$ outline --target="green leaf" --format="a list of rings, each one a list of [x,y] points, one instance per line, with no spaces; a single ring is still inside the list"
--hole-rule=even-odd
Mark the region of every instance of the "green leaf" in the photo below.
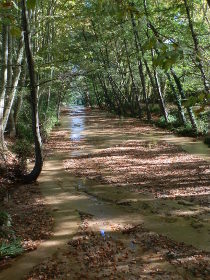
[[[28,9],[34,10],[36,5],[36,0],[27,0],[27,5]]]
[[[14,26],[10,28],[10,32],[13,37],[21,37],[21,32],[20,28]]]
[[[206,97],[205,93],[201,93],[200,95],[199,93],[198,99],[200,102],[204,101],[205,97]]]
[[[194,106],[197,102],[197,98],[192,96],[190,97],[186,100],[181,103],[186,107],[190,107]]]
[[[148,39],[143,46],[143,48],[146,52],[146,50],[150,50],[154,48],[155,47],[157,42],[156,39],[157,38],[151,37],[153,38]]]

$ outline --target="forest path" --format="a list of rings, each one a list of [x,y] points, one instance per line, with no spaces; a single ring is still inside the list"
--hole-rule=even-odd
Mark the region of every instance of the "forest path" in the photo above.
[[[51,207],[55,221],[54,234],[51,240],[42,243],[37,250],[24,255],[17,259],[11,267],[3,271],[0,275],[0,279],[22,279],[35,266],[49,258],[58,262],[70,262],[62,255],[69,256],[69,240],[77,241],[77,235],[82,235],[86,240],[93,239],[92,251],[101,242],[109,247],[117,243],[130,261],[116,266],[117,279],[121,279],[125,273],[129,273],[130,266],[136,266],[132,270],[138,275],[138,269],[142,267],[142,258],[146,264],[151,259],[153,259],[151,266],[146,266],[145,275],[151,271],[161,271],[167,276],[177,274],[177,267],[172,266],[163,256],[171,252],[170,247],[172,243],[155,235],[156,245],[152,245],[151,236],[143,227],[170,238],[175,241],[193,245],[199,249],[209,250],[208,198],[206,198],[209,192],[208,183],[208,164],[201,159],[188,155],[165,143],[167,141],[181,143],[181,140],[164,131],[148,125],[144,125],[133,119],[121,119],[96,111],[88,111],[81,107],[75,107],[69,112],[68,108],[62,118],[61,126],[53,131],[48,147],[49,152],[39,183],[47,204]],[[80,271],[78,264],[78,259],[74,260],[75,254],[88,246],[77,250],[70,258],[74,268],[70,267],[74,273],[70,278],[68,269],[62,267],[62,275],[54,279],[83,279],[82,273],[86,274],[86,266]],[[197,152],[207,158],[208,149],[189,138],[183,138],[185,146],[189,148],[196,143]],[[167,177],[164,173],[171,164],[176,166],[172,173],[176,177],[181,168],[181,181],[177,182],[174,177]],[[160,251],[160,240],[167,246],[158,257],[151,250],[152,246]],[[163,174],[158,170],[143,169],[156,164],[164,167]],[[37,268],[39,272],[51,269],[49,264]],[[110,280],[110,272],[102,269],[99,276],[104,278],[104,272]],[[192,186],[189,190],[189,198],[184,191],[186,184]],[[165,190],[165,185],[171,182],[176,186]],[[182,267],[178,277],[169,279],[182,279],[181,275],[185,274]],[[181,249],[175,242],[176,249],[183,254],[187,249]],[[149,247],[143,254],[142,247],[147,243]],[[48,279],[52,279],[52,271],[47,271]],[[142,178],[147,184],[141,187],[137,183],[142,183]],[[84,262],[84,255],[81,254],[80,262]],[[197,200],[203,190],[202,200]],[[71,249],[75,248],[75,244],[70,244]],[[139,254],[141,258],[141,266],[138,260]],[[140,157],[144,162],[136,161]],[[188,176],[182,173],[191,172]],[[26,279],[40,279],[31,277]],[[149,178],[144,174],[148,172]],[[90,279],[95,279],[93,274]],[[197,189],[192,188],[195,184]],[[187,247],[189,254],[191,250]],[[68,172],[65,171],[64,164]]]

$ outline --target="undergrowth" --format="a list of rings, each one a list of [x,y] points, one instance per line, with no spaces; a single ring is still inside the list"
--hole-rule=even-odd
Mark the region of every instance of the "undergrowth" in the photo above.
[[[21,240],[16,238],[15,234],[11,227],[12,227],[12,220],[10,215],[6,212],[2,210],[1,212],[0,210],[0,259],[2,259],[8,257],[14,257],[23,253],[24,250],[21,244]]]
[[[165,128],[170,130],[179,135],[186,136],[193,136],[191,137],[200,136],[205,136],[208,132],[208,122],[207,117],[208,119],[208,113],[204,112],[198,115],[196,121],[198,129],[197,131],[194,131],[188,119],[187,122],[185,126],[181,124],[178,116],[178,112],[175,110],[171,110],[169,115],[168,116],[168,122],[166,122],[164,117],[162,115],[155,123],[158,127]],[[206,141],[208,145],[208,138]]]

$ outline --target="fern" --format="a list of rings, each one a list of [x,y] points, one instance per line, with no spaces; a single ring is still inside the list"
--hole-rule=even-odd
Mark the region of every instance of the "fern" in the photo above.
[[[14,257],[23,253],[24,250],[23,250],[20,240],[15,240],[10,243],[2,242],[0,246],[0,259],[4,258],[5,257]]]

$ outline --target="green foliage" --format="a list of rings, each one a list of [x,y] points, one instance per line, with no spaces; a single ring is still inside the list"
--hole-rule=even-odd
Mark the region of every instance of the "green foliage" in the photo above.
[[[18,139],[15,143],[14,148],[13,146],[13,151],[17,154],[19,158],[23,158],[25,159],[32,156],[33,152],[32,144],[25,139]]]
[[[199,114],[197,118],[197,122],[200,134],[205,135],[208,133],[208,120],[210,117],[210,112],[203,112]]]
[[[11,217],[8,213],[4,211],[0,211],[0,227],[5,226],[9,227],[10,225],[11,227]]]
[[[27,8],[30,9],[34,10],[36,5],[36,0],[27,0],[26,4],[27,2]]]
[[[17,134],[19,139],[23,139],[30,143],[33,143],[34,138],[33,137],[31,122],[31,111],[29,102],[26,99],[22,106],[22,109],[20,113],[18,118],[17,129]]]
[[[0,259],[7,257],[14,257],[23,253],[24,250],[21,244],[20,240],[16,239],[18,240],[15,240],[8,242],[3,241],[0,245]]]
[[[31,125],[29,123],[25,123],[25,122],[20,120],[18,123],[17,127],[18,135],[19,139],[23,139],[30,143],[33,143],[33,136],[31,128]]]
[[[0,211],[0,235],[1,239],[0,240],[0,259],[7,257],[14,257],[21,254],[24,251],[22,247],[21,242],[19,239],[16,239],[14,232],[11,228],[11,224],[12,220],[10,215],[5,211],[1,210],[3,211]]]
[[[149,106],[150,112],[156,114],[157,115],[161,114],[160,105],[158,104],[150,104]]]
[[[25,139],[20,138],[16,140],[15,144],[14,144],[12,149],[15,154],[16,154],[18,159],[19,159],[19,170],[18,170],[21,175],[26,170],[27,166],[27,159],[32,157],[33,155],[34,149],[32,143]]]
[[[157,123],[158,126],[165,128],[167,127],[168,128],[172,128],[174,124],[176,124],[178,121],[176,116],[174,115],[168,115],[168,122],[166,122],[164,117],[162,116],[160,117]]]
[[[12,36],[16,37],[20,37],[21,35],[21,29],[18,27],[14,26],[10,28],[10,32]]]
[[[12,220],[10,215],[5,211],[0,211],[0,238],[10,238],[11,235],[12,237],[14,233],[12,229],[11,228],[11,224]]]
[[[186,126],[182,126],[176,129],[175,132],[179,135],[186,136],[190,136],[194,137],[192,136],[197,136],[197,132],[196,134],[195,132],[192,128],[191,124],[189,123],[187,123]]]
[[[44,143],[46,141],[49,136],[51,131],[54,126],[58,125],[59,121],[58,121],[56,116],[55,116],[54,112],[51,111],[50,113],[49,111],[46,117],[46,119],[41,128],[41,135]]]

